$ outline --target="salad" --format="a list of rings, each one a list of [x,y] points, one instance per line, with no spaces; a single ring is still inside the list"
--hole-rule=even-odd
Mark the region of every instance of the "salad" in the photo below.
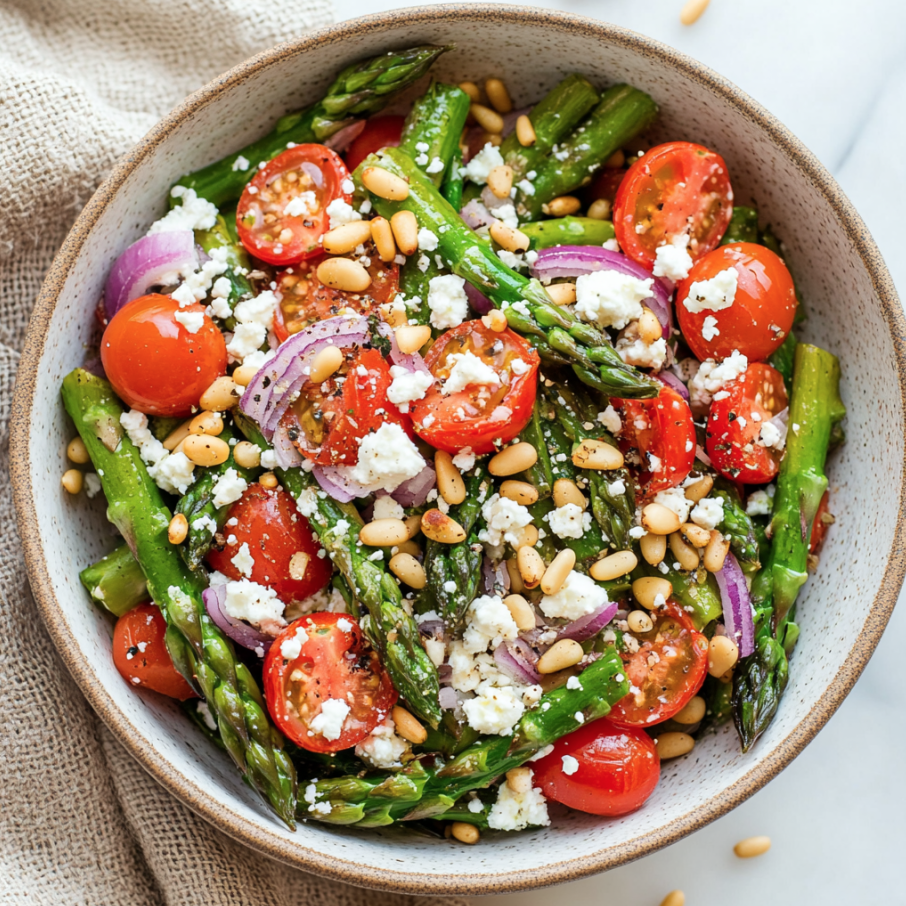
[[[657,115],[655,100],[627,84],[600,90],[579,74],[569,75],[532,106],[516,110],[504,81],[432,83],[403,116],[378,115],[448,48],[421,46],[372,58],[343,70],[320,103],[280,119],[271,134],[173,185],[167,213],[112,264],[97,315],[102,328],[97,357],[64,378],[61,395],[78,433],[69,445],[65,490],[103,495],[122,544],[80,576],[93,601],[114,616],[113,659],[126,683],[179,700],[198,730],[228,753],[250,785],[289,827],[299,820],[372,828],[402,822],[473,844],[482,833],[547,825],[550,802],[604,817],[640,809],[658,784],[661,761],[689,753],[700,736],[733,719],[744,752],[763,734],[778,709],[797,637],[796,600],[832,520],[825,457],[842,439],[838,360],[793,336],[804,311],[778,241],[753,208],[734,205],[731,175],[719,152],[679,138],[653,147],[641,137]]]

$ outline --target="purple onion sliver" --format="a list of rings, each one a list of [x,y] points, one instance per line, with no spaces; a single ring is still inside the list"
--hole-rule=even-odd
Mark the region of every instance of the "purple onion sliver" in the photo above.
[[[466,281],[465,288],[465,292],[471,307],[478,315],[482,316],[491,311],[494,307],[493,303],[479,290]]]
[[[328,494],[339,502],[346,503],[356,499],[366,497],[371,493],[369,489],[353,481],[345,472],[349,467],[325,465],[315,465],[312,472],[320,487]]]
[[[742,571],[733,553],[728,553],[722,569],[714,574],[720,593],[723,609],[724,621],[727,635],[739,646],[740,657],[746,657],[754,652],[754,620],[750,594]]]
[[[494,657],[499,669],[512,679],[532,686],[540,682],[541,676],[525,656],[508,642],[503,642],[494,652]]]
[[[338,153],[344,152],[353,141],[361,134],[364,129],[366,124],[366,120],[360,120],[342,128],[324,141],[324,145]]]
[[[262,649],[266,653],[272,644],[274,640],[243,621],[233,619],[226,614],[224,607],[226,596],[226,585],[210,586],[202,592],[202,598],[208,614],[216,625],[229,637],[239,645],[250,650]]]
[[[580,642],[589,639],[598,633],[612,620],[618,609],[618,602],[607,602],[591,613],[569,624],[560,631],[557,639],[569,639]]]
[[[443,710],[455,710],[459,702],[456,691],[450,685],[445,685],[440,688],[438,696],[438,702]]]
[[[429,492],[436,486],[436,473],[432,465],[426,463],[421,472],[401,484],[391,495],[396,502],[405,507],[416,507],[426,503]]]
[[[669,371],[665,370],[654,376],[662,382],[673,389],[688,402],[690,397],[689,392],[686,386],[676,375]]]
[[[491,224],[495,219],[482,202],[477,199],[472,199],[460,210],[460,216],[471,229],[476,230],[482,227]]]

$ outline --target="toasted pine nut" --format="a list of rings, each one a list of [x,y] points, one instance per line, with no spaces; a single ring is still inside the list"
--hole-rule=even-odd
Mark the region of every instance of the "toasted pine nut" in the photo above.
[[[398,553],[403,553],[408,554],[416,558],[422,554],[421,548],[419,546],[414,540],[408,540],[393,547],[391,552],[394,556]]]
[[[574,551],[568,548],[563,548],[554,558],[543,574],[540,585],[544,594],[553,595],[558,593],[572,570],[576,562],[576,556]]]
[[[342,365],[344,361],[344,355],[340,348],[332,345],[325,347],[317,353],[311,363],[309,377],[311,383],[320,384],[333,375]]]
[[[695,740],[691,735],[681,732],[666,732],[659,735],[655,742],[657,751],[661,760],[667,760],[688,754],[694,748]]]
[[[71,462],[78,464],[87,464],[90,459],[87,449],[81,437],[77,436],[67,445],[67,456]]]
[[[213,436],[219,435],[223,430],[223,420],[218,412],[204,411],[194,417],[191,421],[189,429],[189,434],[205,434]]]
[[[478,844],[480,837],[480,832],[475,826],[464,822],[456,822],[451,823],[451,836],[458,841],[465,844],[471,845]]]
[[[261,450],[258,446],[248,441],[240,441],[233,449],[233,457],[236,464],[243,468],[251,469],[256,468],[260,465]]]
[[[571,196],[560,196],[553,199],[548,203],[542,206],[542,212],[551,216],[560,217],[574,214],[581,209],[581,203],[578,198]]]
[[[372,226],[370,221],[361,220],[344,224],[326,233],[323,237],[322,247],[325,253],[332,255],[345,255],[353,251],[358,246],[370,240],[372,236]]]
[[[644,610],[634,610],[627,615],[627,622],[630,630],[634,633],[644,634],[651,631],[654,625],[650,616]]]
[[[536,140],[536,133],[533,125],[529,117],[523,114],[518,117],[516,123],[515,128],[518,141],[524,148],[533,145]]]
[[[395,331],[395,336],[398,347],[403,354],[411,354],[416,352],[422,348],[431,338],[431,328],[427,325],[406,325],[397,328]]]
[[[386,200],[397,201],[405,200],[409,194],[409,187],[405,180],[394,174],[380,167],[369,167],[362,172],[362,182],[366,189],[375,195]]]
[[[435,467],[438,491],[443,499],[449,504],[458,504],[464,502],[466,495],[466,487],[459,471],[453,463],[451,454],[445,451],[439,450],[435,454]]]
[[[622,168],[626,160],[625,155],[622,149],[618,149],[605,161],[604,166],[606,168]]]
[[[371,285],[372,277],[365,267],[359,263],[348,258],[335,257],[325,259],[318,267],[316,272],[319,280],[327,286],[341,291],[352,292],[363,292]]]
[[[530,791],[532,787],[532,770],[525,766],[521,766],[512,769],[506,773],[506,782],[511,791],[517,794],[524,794]]]
[[[462,81],[458,86],[461,90],[465,92],[473,102],[479,102],[481,98],[480,89],[476,83],[469,81]]]
[[[199,401],[200,408],[206,410],[220,412],[228,411],[238,403],[241,395],[231,377],[224,376],[216,379],[202,394]]]
[[[571,479],[557,479],[554,483],[552,492],[553,496],[553,501],[558,508],[571,503],[578,506],[584,510],[589,503],[578,487]]]
[[[667,541],[665,536],[648,533],[640,539],[640,548],[643,557],[648,564],[655,566],[663,561],[666,553]]]
[[[689,0],[682,9],[680,15],[680,20],[683,25],[689,26],[693,24],[698,20],[708,7],[710,0]]]
[[[642,577],[632,582],[632,593],[640,605],[648,610],[652,610],[661,603],[658,599],[662,598],[664,603],[671,597],[673,589],[669,580],[659,577]]]
[[[601,220],[608,220],[612,211],[612,203],[607,199],[597,199],[588,207],[587,216],[592,219]]]
[[[604,441],[596,439],[584,439],[572,454],[572,463],[578,467],[599,470],[611,470],[621,468],[624,464],[623,454],[617,449]]]
[[[408,741],[415,744],[421,744],[427,739],[427,732],[418,720],[409,712],[397,704],[391,711],[391,716],[394,723],[397,734]]]
[[[518,628],[521,632],[529,631],[535,628],[536,624],[536,618],[533,609],[521,594],[511,594],[502,600],[509,610]]]
[[[729,539],[725,538],[716,530],[712,530],[710,534],[710,540],[705,548],[703,558],[703,565],[708,572],[716,573],[722,569],[730,547]]]
[[[700,558],[697,550],[683,539],[681,532],[675,532],[669,536],[669,543],[671,551],[682,569],[688,571],[693,571],[697,569],[700,562]]]
[[[396,212],[391,218],[390,223],[394,237],[401,253],[407,256],[413,255],[418,250],[418,224],[414,213],[406,210]]]
[[[506,567],[510,580],[510,587],[512,592],[519,594],[525,591],[525,586],[520,575],[516,558],[512,557],[505,561]]]
[[[230,452],[229,444],[220,438],[207,435],[190,435],[182,443],[182,451],[191,462],[199,466],[208,467],[221,464],[229,458]]]
[[[529,248],[530,242],[529,237],[517,229],[513,229],[499,220],[495,220],[491,225],[489,229],[489,233],[491,237],[501,248],[514,253],[520,253],[525,251]]]
[[[513,475],[531,468],[537,462],[538,456],[536,449],[529,442],[520,442],[507,447],[491,458],[488,464],[488,469],[491,475],[498,477]]]
[[[73,495],[77,494],[81,491],[83,484],[83,476],[82,472],[76,469],[70,469],[65,471],[61,479],[62,486],[68,493]]]
[[[291,578],[299,582],[304,578],[312,557],[307,553],[303,551],[296,551],[289,560],[288,570]]]
[[[629,573],[636,567],[638,562],[635,554],[630,549],[614,553],[595,562],[589,569],[589,573],[593,579],[600,581],[607,581],[616,579]]]
[[[420,533],[421,529],[422,516],[418,514],[413,514],[404,519],[407,529],[407,540],[412,540]]]
[[[518,503],[525,506],[529,506],[537,502],[539,498],[538,490],[531,483],[515,480],[507,480],[501,483],[499,492],[501,497],[513,500]]]
[[[259,369],[251,365],[243,365],[236,368],[232,375],[232,379],[237,386],[244,387],[249,385]]]
[[[359,533],[359,538],[363,544],[376,547],[389,547],[408,540],[408,530],[403,520],[392,518],[374,520],[363,526]]]
[[[710,532],[707,530],[693,523],[685,523],[681,528],[682,533],[690,544],[697,548],[705,547],[708,543],[710,539]]]
[[[421,520],[421,530],[429,539],[448,544],[458,543],[465,540],[467,536],[461,525],[438,509],[430,509],[423,514]]]
[[[190,419],[182,423],[169,434],[163,441],[163,445],[166,450],[171,451],[175,450],[184,439],[191,433],[191,427],[194,420]]]
[[[551,674],[575,665],[583,658],[584,652],[581,645],[576,641],[569,639],[561,639],[553,644],[539,659],[536,665],[537,671],[542,674]]]
[[[684,494],[687,500],[697,503],[709,494],[712,488],[714,481],[713,476],[706,475],[692,484],[684,488]]]
[[[656,315],[648,308],[643,306],[642,314],[638,321],[638,330],[640,339],[648,346],[662,338],[663,334],[663,329]]]
[[[759,856],[769,851],[771,847],[771,839],[767,836],[754,836],[741,841],[734,846],[734,854],[740,858],[751,858]]]
[[[658,503],[650,503],[643,508],[641,518],[641,524],[649,532],[660,535],[669,535],[679,530],[681,525],[679,516],[672,510]]]
[[[483,141],[485,144],[489,143],[495,147],[499,147],[502,143],[503,139],[501,133],[485,131],[483,134]]]
[[[498,112],[482,104],[473,102],[470,109],[472,114],[479,125],[485,130],[490,133],[501,133],[504,127],[504,121]]]
[[[547,294],[556,305],[566,305],[575,303],[576,299],[576,284],[571,282],[564,282],[562,283],[552,284],[546,287]]]
[[[708,671],[711,676],[718,678],[722,676],[735,666],[739,658],[739,650],[736,644],[728,636],[716,635],[710,640],[708,656]]]
[[[514,533],[516,540],[510,544],[517,553],[522,547],[534,547],[537,543],[539,539],[539,532],[535,525],[530,523],[518,531]]]
[[[484,85],[485,92],[493,108],[499,113],[504,114],[508,113],[512,110],[513,106],[509,93],[503,81],[496,78],[487,78]]]
[[[508,328],[508,323],[505,314],[501,311],[497,309],[493,309],[486,315],[481,318],[483,324],[491,330],[500,333],[504,332]]]
[[[487,176],[487,184],[494,196],[501,199],[509,197],[513,182],[513,172],[512,168],[506,165],[501,165],[493,167]]]
[[[700,722],[705,715],[706,709],[706,701],[700,696],[694,696],[678,713],[674,715],[674,721],[686,725],[696,724]]]
[[[686,902],[684,893],[680,890],[673,890],[661,902],[660,906],[685,906],[685,902]]]
[[[399,552],[392,557],[389,562],[389,568],[398,578],[411,588],[418,590],[424,588],[427,582],[425,570],[416,558],[409,553]]]
[[[260,486],[268,490],[273,490],[277,488],[279,482],[276,476],[273,472],[267,472],[260,475],[258,481]]]
[[[517,564],[525,587],[530,589],[539,585],[545,572],[545,565],[542,557],[535,548],[527,545],[519,548],[517,552]]]
[[[385,218],[378,216],[370,221],[371,235],[381,261],[386,262],[392,261],[397,253],[397,249],[390,222]]]
[[[175,545],[180,544],[186,539],[188,532],[188,522],[186,516],[182,513],[177,513],[171,519],[168,528],[168,539],[170,543]]]

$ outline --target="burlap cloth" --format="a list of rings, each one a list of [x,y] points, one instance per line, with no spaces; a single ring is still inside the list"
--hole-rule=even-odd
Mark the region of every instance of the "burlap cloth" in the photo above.
[[[9,400],[28,317],[45,272],[76,215],[114,163],[166,111],[206,81],[259,50],[331,21],[330,0],[0,0],[0,769],[0,903],[103,906],[241,906],[339,906],[426,903],[432,901],[368,892],[288,869],[232,842],[169,796],[128,756],[89,708],[55,652],[29,592],[15,527],[8,473]]]

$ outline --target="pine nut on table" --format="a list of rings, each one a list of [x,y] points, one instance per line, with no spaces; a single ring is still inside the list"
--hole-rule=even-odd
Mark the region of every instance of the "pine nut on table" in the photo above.
[[[667,894],[659,906],[685,906],[686,899],[684,893],[680,890],[674,890]]]
[[[360,531],[359,538],[363,544],[376,547],[388,547],[405,542],[409,538],[407,526],[402,520],[393,518],[378,519],[364,525]]]
[[[491,474],[497,477],[502,477],[516,474],[530,468],[537,462],[538,456],[537,452],[532,444],[525,442],[519,442],[506,448],[491,458],[488,464],[488,469]]]
[[[409,187],[405,180],[394,174],[380,167],[369,167],[362,172],[362,183],[368,191],[386,200],[397,201],[405,200],[409,194]]]
[[[765,854],[771,847],[771,839],[767,836],[755,836],[745,839],[737,843],[734,847],[734,854],[740,858],[753,858]]]

